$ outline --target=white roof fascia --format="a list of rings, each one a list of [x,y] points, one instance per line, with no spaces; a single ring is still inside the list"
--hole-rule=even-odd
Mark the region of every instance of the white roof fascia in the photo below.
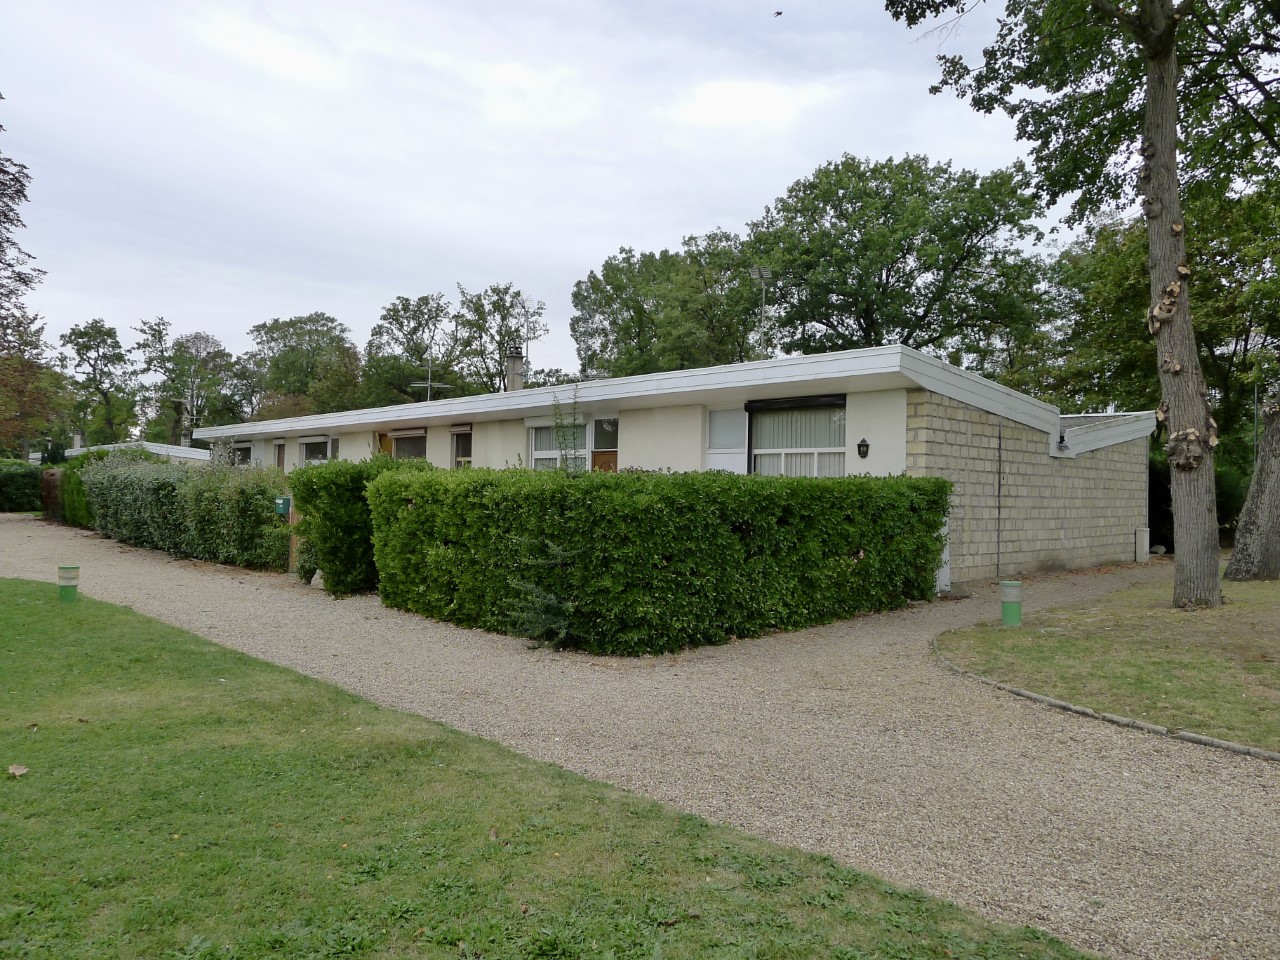
[[[903,347],[902,372],[925,388],[983,410],[1029,426],[1051,435],[1052,442],[1056,445],[1059,429],[1059,409],[1014,390],[911,349]]]
[[[1106,422],[1078,426],[1067,429],[1063,436],[1069,450],[1059,455],[1074,456],[1140,438],[1149,437],[1156,427],[1155,410],[1122,414],[1109,414]]]
[[[1058,435],[1058,409],[899,344],[881,347],[650,374],[474,396],[267,421],[198,428],[194,435],[200,439],[262,437],[391,428],[495,418],[495,414],[505,414],[505,419],[548,416],[556,403],[616,407],[625,401],[660,396],[665,404],[679,403],[682,396],[693,397],[711,392],[773,388],[773,392],[794,386],[794,395],[855,390],[857,379],[870,376],[892,377],[904,388],[913,384],[1049,433],[1055,447]]]
[[[607,404],[659,394],[667,401],[684,394],[704,393],[710,390],[748,389],[765,385],[794,384],[798,390],[822,389],[822,381],[843,381],[870,374],[900,374],[902,346],[892,346],[641,375],[474,396],[265,421],[197,428],[193,435],[200,439],[261,437],[321,432],[347,432],[390,424],[436,423],[466,420],[502,412],[512,419],[549,414],[555,403],[571,404],[575,398],[582,404]]]

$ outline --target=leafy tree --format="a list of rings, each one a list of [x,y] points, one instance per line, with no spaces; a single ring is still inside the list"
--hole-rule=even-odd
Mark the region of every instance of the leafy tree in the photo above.
[[[454,327],[454,309],[443,294],[435,293],[416,298],[398,297],[384,309],[379,321],[373,328],[364,354],[365,401],[376,405],[407,402],[438,397],[441,391],[456,390],[458,377],[456,370],[458,343]],[[433,384],[432,391],[410,385],[424,382]]]
[[[136,329],[141,338],[130,351],[141,356],[141,375],[154,377],[143,392],[147,400],[149,421],[145,430],[146,437],[159,442],[180,443],[184,426],[217,425],[245,420],[233,389],[236,372],[235,359],[216,337],[203,332],[190,333],[169,339],[170,325],[162,316],[152,321],[145,321]]]
[[[569,323],[584,375],[623,376],[762,359],[770,355],[773,347],[772,326],[763,308],[759,282],[750,277],[751,260],[739,237],[719,228],[703,237],[687,237],[680,252],[639,253],[625,247],[573,288],[572,301],[575,312]]]
[[[61,345],[70,350],[70,356],[63,359],[81,376],[79,382],[85,393],[80,412],[88,424],[88,439],[94,443],[117,443],[127,438],[136,416],[136,372],[128,354],[121,344],[117,330],[98,317],[85,324],[74,326],[59,338]]]
[[[814,353],[901,343],[972,367],[1005,366],[987,346],[996,338],[1008,348],[1029,337],[1038,322],[1037,266],[1019,247],[1019,241],[1037,234],[1029,221],[1040,211],[1036,200],[1020,187],[1018,170],[998,171],[984,176],[914,156],[873,162],[846,155],[793,184],[751,227],[751,247],[777,277],[779,334],[784,350]]]
[[[1001,109],[1016,120],[1019,137],[1029,142],[1039,185],[1050,201],[1077,192],[1074,208],[1077,219],[1138,192],[1142,198],[1148,245],[1149,331],[1155,339],[1162,398],[1158,413],[1167,427],[1177,559],[1173,603],[1214,606],[1221,603],[1213,463],[1219,433],[1203,399],[1207,392],[1196,349],[1188,302],[1188,276],[1180,178],[1206,189],[1220,189],[1255,172],[1260,146],[1274,148],[1277,111],[1273,94],[1277,11],[1270,2],[1245,0],[1138,0],[1130,6],[1111,0],[1090,0],[1086,8],[1076,0],[1006,0],[995,38],[976,67],[955,56],[942,57],[942,87],[951,86],[983,113]],[[932,16],[967,13],[974,0],[885,0],[888,12],[914,27]],[[1184,170],[1179,171],[1179,121],[1186,149]]]
[[[463,389],[478,392],[497,392],[506,389],[506,358],[511,351],[522,351],[526,342],[541,339],[549,330],[542,319],[546,305],[541,301],[532,302],[510,283],[492,285],[479,293],[470,293],[459,283],[459,306],[454,318],[458,369],[463,379]]]
[[[250,333],[257,347],[250,362],[262,371],[262,388],[267,394],[260,406],[257,416],[294,415],[299,414],[272,414],[271,409],[297,410],[304,414],[317,412],[316,401],[327,409],[344,409],[332,403],[345,403],[348,408],[356,404],[356,388],[350,373],[354,365],[358,368],[358,354],[346,326],[327,314],[316,312],[284,320],[278,318],[252,326]],[[316,399],[309,399],[314,390]]]
[[[25,453],[29,443],[52,417],[57,378],[45,360],[44,326],[38,316],[30,315],[24,303],[25,297],[43,277],[43,271],[32,266],[33,258],[20,247],[14,236],[15,231],[24,227],[19,208],[28,201],[27,190],[31,179],[26,167],[0,153],[0,450]]]

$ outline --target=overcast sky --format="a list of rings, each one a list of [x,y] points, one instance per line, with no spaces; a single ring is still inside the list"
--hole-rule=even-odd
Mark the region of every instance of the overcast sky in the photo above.
[[[546,305],[550,336],[531,348],[532,366],[578,368],[569,326],[571,287],[622,246],[655,251],[720,226],[738,233],[793,182],[846,152],[875,160],[914,152],[986,172],[1024,155],[1004,117],[981,117],[949,94],[929,96],[937,52],[975,51],[992,34],[977,17],[944,40],[893,23],[878,0],[443,0],[127,2],[8,3],[0,19],[0,152],[27,165],[33,180],[20,242],[49,274],[28,303],[47,320],[49,339],[96,316],[116,326],[128,343],[139,320],[164,315],[177,333],[209,331],[237,354],[252,346],[247,329],[264,320],[323,310],[348,325],[359,347],[391,299],[509,281]]]

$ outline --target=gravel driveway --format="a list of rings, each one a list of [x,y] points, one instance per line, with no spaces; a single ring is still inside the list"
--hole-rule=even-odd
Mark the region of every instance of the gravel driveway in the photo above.
[[[91,534],[10,515],[0,517],[0,576],[55,580],[57,563],[78,562],[85,594],[128,606],[231,647],[329,681],[386,705],[422,714],[536,757],[780,842],[828,854],[901,885],[919,887],[997,919],[1043,927],[1073,944],[1117,958],[1280,958],[1280,766],[1063,714],[948,673],[929,658],[929,639],[944,629],[999,617],[998,598],[991,584],[969,585],[975,597],[676,655],[629,662],[527,648],[523,641],[433,622],[383,607],[371,596],[335,601],[292,578],[172,559],[161,553],[125,547]],[[1025,583],[1024,607],[1077,604],[1135,582],[1172,581],[1172,567],[1164,562],[1103,573],[1058,574]]]

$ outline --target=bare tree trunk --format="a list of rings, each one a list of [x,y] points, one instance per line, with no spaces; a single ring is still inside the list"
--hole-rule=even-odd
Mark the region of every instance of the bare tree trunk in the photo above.
[[[1239,519],[1234,549],[1225,571],[1226,578],[1235,581],[1280,579],[1280,396],[1265,409],[1265,428],[1259,445],[1256,465],[1246,501]]]
[[[1139,185],[1145,197],[1143,205],[1147,228],[1151,302],[1148,324],[1156,343],[1162,398],[1158,416],[1170,431],[1166,446],[1170,467],[1175,546],[1174,605],[1218,606],[1221,602],[1213,449],[1218,442],[1217,428],[1209,414],[1205,384],[1196,348],[1187,295],[1188,270],[1177,171],[1177,88],[1179,72],[1174,41],[1176,31],[1170,3],[1150,0],[1142,6],[1147,34],[1142,38],[1147,64],[1143,159]]]

